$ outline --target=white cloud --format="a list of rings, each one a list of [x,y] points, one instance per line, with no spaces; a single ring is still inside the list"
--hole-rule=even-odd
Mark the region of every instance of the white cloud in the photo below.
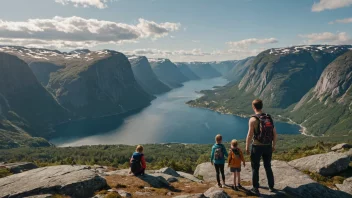
[[[107,7],[107,4],[108,0],[55,0],[56,3],[59,3],[63,5],[73,4],[76,7],[82,6],[83,7],[96,7],[100,9],[103,9]]]
[[[44,46],[51,45],[59,47],[66,46],[77,46],[82,45],[87,46],[94,46],[100,44],[104,44],[108,43],[113,44],[119,44],[127,42],[135,42],[141,39],[150,38],[155,39],[166,36],[171,32],[178,30],[181,25],[178,23],[172,23],[168,22],[164,23],[157,23],[153,21],[149,21],[144,19],[139,19],[137,25],[132,25],[121,23],[92,19],[87,19],[75,16],[71,17],[61,17],[57,16],[51,19],[30,19],[26,21],[15,22],[13,21],[4,21],[0,19],[0,39],[9,41],[7,43],[23,43],[27,46],[32,44],[37,45],[41,44]]]
[[[328,32],[325,32],[321,33],[315,33],[304,35],[298,35],[302,38],[304,38],[309,39],[304,41],[304,42],[308,44],[332,44],[336,45],[347,44],[352,44],[352,40],[346,32],[342,32],[334,34],[335,33]]]
[[[329,22],[329,24],[340,23],[347,24],[348,23],[352,23],[352,18],[347,18],[343,19],[339,19],[331,22]]]
[[[161,57],[178,56],[205,56],[210,55],[213,53],[204,52],[200,49],[186,50],[176,50],[172,51],[168,50],[162,50],[150,48],[146,48],[148,49],[138,49],[131,51],[127,51],[124,53],[128,54],[141,55],[157,57]]]
[[[275,38],[263,38],[265,39],[249,38],[251,39],[246,39],[238,41],[232,42],[228,42],[226,43],[232,47],[239,48],[248,48],[249,46],[258,44],[261,45],[267,44],[278,43],[278,40]]]
[[[348,6],[352,5],[352,0],[321,0],[317,3],[315,2],[312,7],[312,11],[315,12],[320,12],[326,10],[330,10],[344,7],[348,7]]]

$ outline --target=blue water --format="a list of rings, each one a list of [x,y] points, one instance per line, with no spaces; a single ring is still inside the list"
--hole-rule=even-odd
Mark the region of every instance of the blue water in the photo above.
[[[213,143],[216,134],[222,134],[225,141],[229,141],[234,138],[239,139],[243,139],[246,137],[248,128],[248,118],[243,118],[231,115],[226,115],[204,109],[189,107],[185,102],[202,96],[195,91],[210,89],[214,86],[221,86],[227,84],[227,79],[219,78],[194,81],[186,82],[183,87],[179,88],[158,96],[148,107],[132,115],[125,117],[111,117],[98,120],[72,123],[57,128],[58,133],[72,135],[50,140],[55,144],[59,146],[73,146],[88,145],[111,144],[134,144],[157,143],[169,143],[173,142],[186,143]],[[298,134],[300,126],[277,122],[276,126],[278,133],[285,134]],[[73,134],[80,134],[76,138]]]

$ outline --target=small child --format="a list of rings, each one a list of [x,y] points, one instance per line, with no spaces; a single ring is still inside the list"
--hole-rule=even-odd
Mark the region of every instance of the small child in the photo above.
[[[132,173],[136,176],[144,175],[145,173],[146,166],[146,162],[144,157],[143,150],[144,149],[143,146],[139,145],[136,148],[136,152],[134,152],[130,160],[130,168],[131,166],[130,174]]]
[[[230,167],[230,171],[234,173],[234,187],[233,185],[234,190],[238,191],[238,188],[242,188],[241,184],[240,183],[241,162],[243,162],[243,166],[245,167],[245,161],[243,155],[243,154],[240,148],[238,148],[238,143],[236,139],[233,139],[231,142],[231,147],[228,160],[228,166]],[[237,187],[236,184],[236,176],[237,178]]]
[[[227,151],[225,147],[222,143],[222,137],[219,133],[215,138],[216,143],[213,145],[211,155],[211,162],[215,167],[216,173],[216,177],[218,185],[221,189],[225,184],[225,176],[224,172],[225,156],[227,157],[228,155]],[[222,176],[223,186],[220,182],[220,171]]]

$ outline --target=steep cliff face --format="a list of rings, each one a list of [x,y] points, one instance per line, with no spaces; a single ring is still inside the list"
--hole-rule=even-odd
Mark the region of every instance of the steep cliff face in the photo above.
[[[45,136],[49,134],[48,125],[50,124],[59,122],[66,119],[67,113],[57,102],[54,98],[37,80],[33,73],[25,62],[14,56],[6,53],[0,52],[0,86],[1,106],[1,113],[7,120],[21,120],[16,118],[18,117],[23,118],[28,126],[28,130],[32,135]]]
[[[298,122],[309,128],[308,132],[315,134],[325,134],[323,133],[332,134],[352,134],[351,130],[352,124],[352,51],[348,51],[339,57],[326,67],[315,87],[308,92],[300,101],[289,115]]]
[[[222,61],[210,62],[210,65],[220,73],[221,73],[221,75],[225,76],[229,71],[233,69],[238,61],[236,60],[231,60],[227,61]]]
[[[129,62],[126,56],[121,53],[113,51],[101,51],[99,52],[92,52],[88,55],[92,58],[90,62],[77,60],[68,62],[65,68],[56,72],[52,75],[48,84],[48,89],[53,90],[58,101],[77,116],[90,117],[95,117],[119,113],[126,112],[135,109],[146,107],[154,97],[144,91],[142,87],[136,82]]]
[[[188,78],[188,79],[193,80],[198,80],[201,78],[195,74],[188,66],[186,63],[183,63],[179,62],[181,63],[175,63],[178,68],[182,74]]]
[[[133,56],[134,57],[129,57],[129,60],[131,64],[133,73],[137,81],[142,87],[145,90],[150,94],[159,94],[170,91],[172,89],[166,85],[159,80],[151,68],[147,58],[143,56],[139,57]]]
[[[206,62],[192,62],[188,64],[190,69],[198,76],[201,78],[206,79],[212,78],[219,77],[222,75],[208,63]]]
[[[255,58],[256,57],[248,57],[248,58],[235,62],[234,65],[231,70],[230,70],[224,74],[224,77],[230,81],[231,81],[231,83],[235,84],[241,81],[244,76],[247,72],[250,66],[253,62]]]
[[[142,108],[150,104],[150,102],[154,97],[144,91],[134,78],[131,66],[126,56],[118,52],[106,50],[100,51],[76,50],[69,53],[52,50],[32,48],[16,47],[7,46],[0,47],[0,51],[15,55],[24,61],[30,64],[37,77],[56,98],[58,102],[68,110],[72,116],[83,117],[93,117],[114,114],[128,111],[134,109]]]
[[[239,84],[239,89],[250,92],[266,101],[268,105],[272,107],[285,108],[298,101],[315,85],[326,66],[340,55],[348,51],[348,47],[344,46],[300,46],[288,48],[272,49],[263,52],[258,55],[253,62],[248,71]]]
[[[149,61],[151,65],[154,72],[161,81],[167,85],[172,88],[175,88],[183,86],[182,83],[188,81],[189,79],[180,72],[180,71],[175,64],[168,59],[149,59]]]

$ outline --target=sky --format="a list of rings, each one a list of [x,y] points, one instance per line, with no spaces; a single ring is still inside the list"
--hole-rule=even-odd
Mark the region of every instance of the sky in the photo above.
[[[152,58],[168,58],[174,61],[208,61],[237,60],[256,55],[266,49],[296,45],[323,44],[335,45],[340,44],[352,44],[352,0],[0,0],[0,45],[18,45],[23,46],[56,49],[63,51],[69,51],[79,48],[86,48],[92,50],[110,49],[119,51],[129,55],[142,55]]]

